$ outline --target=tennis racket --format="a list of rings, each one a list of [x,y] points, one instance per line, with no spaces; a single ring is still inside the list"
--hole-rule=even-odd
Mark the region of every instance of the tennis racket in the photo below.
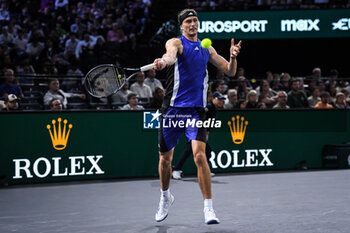
[[[105,64],[99,65],[93,68],[88,72],[83,81],[83,84],[86,90],[90,95],[94,97],[99,98],[107,97],[119,91],[129,80],[135,76],[140,72],[143,72],[152,69],[154,66],[153,62],[152,64],[146,65],[139,68],[124,68],[111,64]],[[129,72],[133,71],[133,73],[127,77],[126,72],[130,71]]]

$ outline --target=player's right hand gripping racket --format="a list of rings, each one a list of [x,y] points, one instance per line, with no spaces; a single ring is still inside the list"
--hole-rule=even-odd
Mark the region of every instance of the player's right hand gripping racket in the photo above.
[[[152,64],[146,65],[139,68],[124,68],[116,66],[112,64],[105,64],[99,65],[93,68],[88,72],[83,81],[85,88],[90,95],[94,97],[99,98],[107,97],[119,91],[126,83],[128,81],[138,73],[146,71],[152,69],[154,66],[153,62]],[[125,71],[131,71],[135,72],[128,77],[127,77]]]

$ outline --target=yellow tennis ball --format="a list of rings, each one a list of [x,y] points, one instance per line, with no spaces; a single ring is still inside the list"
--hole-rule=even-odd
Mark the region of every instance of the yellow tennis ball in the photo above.
[[[204,48],[209,48],[211,46],[212,42],[209,38],[206,38],[201,41],[201,46]]]
[[[118,78],[121,78],[123,76],[120,74],[118,74]]]

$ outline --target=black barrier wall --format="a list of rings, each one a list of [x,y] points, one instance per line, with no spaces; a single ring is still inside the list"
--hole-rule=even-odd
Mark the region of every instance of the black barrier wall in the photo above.
[[[1,130],[0,175],[5,175],[1,182],[13,184],[71,181],[75,180],[98,179],[129,177],[157,176],[158,158],[157,129],[145,129],[144,127],[157,127],[158,117],[151,122],[147,116],[151,116],[155,112],[131,111],[112,111],[110,112],[74,112],[0,113],[0,120],[2,124]],[[220,126],[210,131],[209,142],[213,150],[209,163],[212,171],[216,173],[225,172],[266,170],[294,169],[304,166],[311,168],[322,168],[322,149],[325,144],[339,144],[350,141],[350,111],[345,110],[265,111],[221,111],[218,115]],[[183,136],[175,150],[174,162],[176,162],[185,145],[185,140]],[[184,172],[193,174],[197,171],[191,158],[184,166]]]

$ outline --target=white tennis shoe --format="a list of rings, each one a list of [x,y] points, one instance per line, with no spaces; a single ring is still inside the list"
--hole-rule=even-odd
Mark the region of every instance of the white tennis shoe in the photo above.
[[[212,208],[205,207],[204,209],[204,213],[205,223],[208,224],[219,224],[220,222],[218,218],[216,216],[214,209]]]
[[[180,180],[182,177],[182,171],[180,170],[174,170],[172,173],[173,180],[174,179]]]
[[[170,197],[168,197],[161,195],[161,196],[158,209],[155,216],[155,220],[158,222],[160,222],[164,220],[168,215],[168,211],[170,206],[173,204],[174,200],[174,196],[170,193]]]

